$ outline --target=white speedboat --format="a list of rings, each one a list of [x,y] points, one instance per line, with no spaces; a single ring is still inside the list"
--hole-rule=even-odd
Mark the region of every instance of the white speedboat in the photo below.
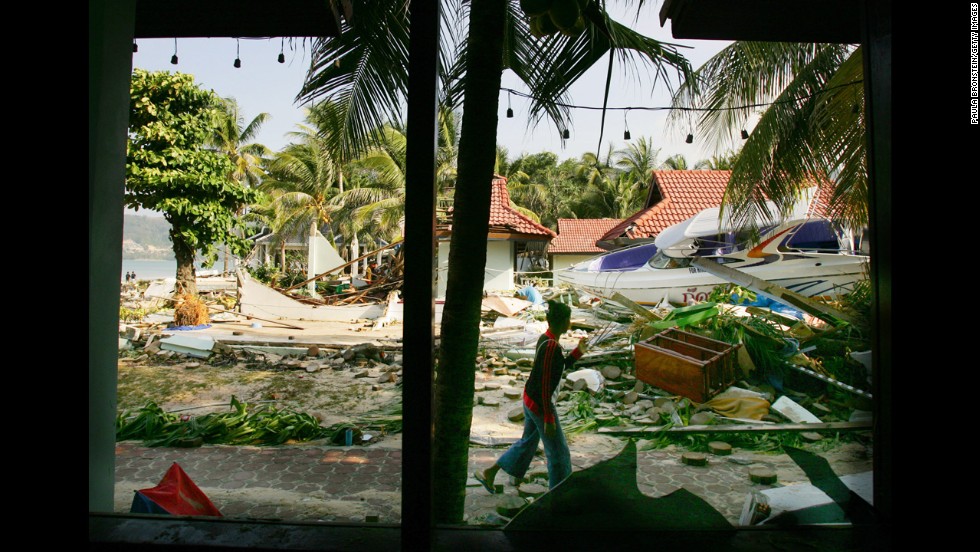
[[[752,241],[749,233],[721,220],[719,208],[706,209],[695,216],[665,229],[654,241],[613,251],[555,272],[555,284],[568,284],[594,295],[609,298],[617,292],[637,303],[653,306],[665,300],[678,305],[704,301],[715,287],[728,282],[690,264],[695,257],[711,260],[808,297],[831,298],[851,291],[854,282],[866,278],[867,255],[853,253],[848,234],[840,231],[829,220],[809,216],[808,202],[802,202],[793,212],[783,220],[759,225],[758,238]],[[776,212],[773,204],[769,212]]]

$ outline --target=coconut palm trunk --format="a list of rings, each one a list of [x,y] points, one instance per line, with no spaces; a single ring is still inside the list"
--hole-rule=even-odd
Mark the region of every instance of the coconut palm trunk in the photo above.
[[[464,88],[465,101],[462,122],[447,282],[446,301],[442,315],[440,348],[435,382],[433,455],[438,473],[433,479],[433,495],[440,498],[433,505],[433,518],[436,523],[458,523],[463,517],[475,373],[474,360],[478,348],[480,309],[483,290],[483,270],[478,269],[486,265],[491,186],[496,150],[498,92],[501,82],[503,37],[506,3],[500,0],[472,0],[471,21],[480,22],[470,26],[467,67]]]

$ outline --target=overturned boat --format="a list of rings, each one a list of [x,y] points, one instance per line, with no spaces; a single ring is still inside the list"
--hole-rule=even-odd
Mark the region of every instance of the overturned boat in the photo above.
[[[637,303],[655,306],[664,300],[677,304],[705,301],[713,289],[727,281],[691,264],[694,257],[710,260],[788,289],[807,297],[831,299],[851,291],[854,283],[867,277],[868,256],[855,251],[853,237],[826,219],[810,216],[809,201],[803,201],[785,218],[759,223],[757,235],[720,217],[720,208],[709,208],[682,222],[666,228],[652,242],[628,247],[607,253],[555,272],[555,284],[567,284],[597,296],[609,298],[617,292]],[[776,206],[769,202],[768,212],[777,213]]]

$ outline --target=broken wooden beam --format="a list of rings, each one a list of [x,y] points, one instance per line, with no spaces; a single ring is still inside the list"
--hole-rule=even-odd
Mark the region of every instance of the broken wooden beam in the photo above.
[[[648,309],[624,296],[620,292],[615,292],[612,297],[611,300],[629,309],[650,321],[659,321],[661,318]]]

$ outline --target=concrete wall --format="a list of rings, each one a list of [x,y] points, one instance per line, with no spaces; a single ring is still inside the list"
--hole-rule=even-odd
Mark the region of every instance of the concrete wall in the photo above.
[[[514,254],[513,242],[505,240],[488,241],[486,268],[484,272],[484,291],[505,291],[514,289],[514,275],[513,262]],[[438,244],[438,261],[436,297],[445,299],[446,287],[446,278],[448,271],[448,259],[450,247],[448,239],[439,239]]]
[[[580,255],[566,254],[557,254],[552,256],[552,270],[555,271],[571,266],[582,261],[590,259],[599,254],[584,254]]]

